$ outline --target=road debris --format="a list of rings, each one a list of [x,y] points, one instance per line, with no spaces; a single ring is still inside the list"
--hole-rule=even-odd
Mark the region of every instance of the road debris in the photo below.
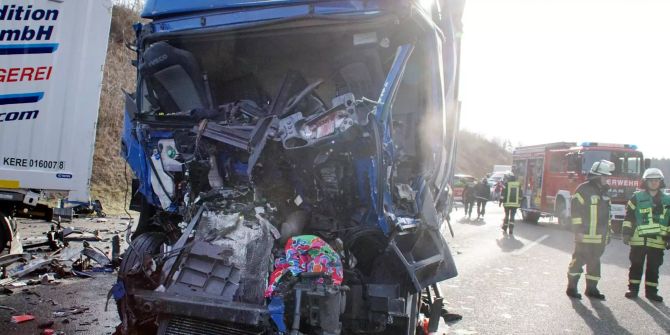
[[[82,314],[88,311],[90,307],[84,307],[76,306],[65,309],[60,309],[51,313],[54,318],[60,318],[67,317],[73,315],[77,315]],[[68,318],[63,321],[67,320],[68,321],[63,323],[71,322]]]
[[[84,242],[84,248],[82,252],[83,255],[93,260],[97,263],[104,267],[105,267],[111,264],[111,261],[104,252],[99,249],[92,246],[86,242]]]
[[[35,271],[45,267],[53,261],[50,259],[34,259],[24,266],[19,267],[13,271],[9,271],[8,274],[9,277],[20,278]]]
[[[19,261],[26,262],[30,261],[30,255],[26,253],[23,253],[19,254],[12,254],[0,256],[0,267],[5,267]]]
[[[71,269],[72,274],[78,277],[83,278],[90,278],[94,277],[90,274],[85,272],[79,271],[73,269],[72,271]]]
[[[16,323],[18,324],[34,320],[36,318],[32,315],[28,314],[24,314],[24,315],[13,316],[11,317],[11,321],[12,323]]]
[[[84,248],[80,246],[68,246],[68,247],[61,249],[55,256],[57,261],[72,261],[80,257],[81,254]]]
[[[66,242],[67,241],[101,241],[101,239],[98,235],[88,232],[73,232],[65,237]]]
[[[13,308],[8,306],[0,305],[0,309],[5,310],[9,310],[15,312],[17,312],[17,310]]]
[[[40,282],[43,284],[48,284],[56,281],[54,274],[50,273],[48,273],[41,276],[40,277]]]
[[[51,328],[54,324],[55,322],[52,320],[44,322],[38,324],[38,328],[41,329],[47,329]]]

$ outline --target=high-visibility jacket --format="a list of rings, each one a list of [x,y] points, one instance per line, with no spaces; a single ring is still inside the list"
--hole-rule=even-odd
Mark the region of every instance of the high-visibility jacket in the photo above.
[[[669,222],[670,220],[670,196],[667,195],[660,191],[653,197],[646,191],[637,191],[629,201],[626,208],[626,217],[623,224],[623,234],[630,237],[630,246],[644,246],[661,249],[665,249],[666,241],[670,234]]]
[[[505,183],[503,190],[501,201],[504,207],[510,207],[519,208],[521,203],[522,192],[520,183],[517,181],[509,181]]]
[[[595,244],[603,244],[608,242],[611,223],[610,215],[611,205],[611,200],[607,193],[607,188],[599,186],[597,181],[593,180],[580,184],[577,188],[571,200],[571,212],[572,228],[574,232],[583,234],[583,237],[576,242]]]

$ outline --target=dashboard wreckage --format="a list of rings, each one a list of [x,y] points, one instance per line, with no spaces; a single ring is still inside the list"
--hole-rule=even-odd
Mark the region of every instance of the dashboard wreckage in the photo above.
[[[415,334],[420,312],[438,321],[444,310],[438,283],[458,275],[445,239],[444,222],[449,212],[447,185],[451,173],[453,130],[447,126],[455,113],[455,42],[450,16],[436,4],[427,10],[409,1],[277,1],[271,6],[262,1],[230,1],[238,4],[228,9],[222,0],[215,11],[198,0],[176,9],[156,1],[147,1],[144,16],[154,21],[136,26],[137,90],[127,94],[121,152],[134,174],[132,207],[141,214],[120,267],[118,281],[111,290],[122,321],[116,332],[123,334],[365,334]]]

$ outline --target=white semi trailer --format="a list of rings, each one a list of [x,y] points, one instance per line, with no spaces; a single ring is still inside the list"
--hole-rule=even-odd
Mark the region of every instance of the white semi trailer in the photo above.
[[[56,193],[75,201],[89,202],[89,184],[91,173],[100,95],[112,10],[111,0],[78,1],[74,0],[7,0],[0,3],[0,252],[13,237],[10,216],[26,211],[42,212],[48,218],[50,211],[47,206],[38,203],[45,194]]]

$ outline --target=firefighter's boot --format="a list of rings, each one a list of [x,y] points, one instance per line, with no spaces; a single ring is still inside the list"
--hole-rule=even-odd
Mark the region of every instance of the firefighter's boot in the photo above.
[[[658,290],[655,288],[646,288],[646,290],[645,295],[647,299],[656,302],[663,302],[663,297],[659,296],[658,294]]]
[[[625,293],[625,297],[629,299],[635,299],[638,297],[639,289],[639,285],[637,284],[630,283],[628,292]]]
[[[628,290],[623,296],[629,299],[636,299],[637,297],[637,291],[633,290]]]
[[[599,290],[597,288],[597,281],[593,280],[587,280],[587,287],[585,291],[585,295],[591,298],[593,298],[601,300],[605,300],[605,295],[601,294]]]
[[[567,295],[572,298],[579,299],[582,297],[580,293],[578,293],[577,287],[579,279],[579,276],[572,276],[568,275],[568,286],[566,290],[566,295]]]
[[[509,227],[509,234],[512,235],[513,235],[514,225],[515,224],[510,224]]]

